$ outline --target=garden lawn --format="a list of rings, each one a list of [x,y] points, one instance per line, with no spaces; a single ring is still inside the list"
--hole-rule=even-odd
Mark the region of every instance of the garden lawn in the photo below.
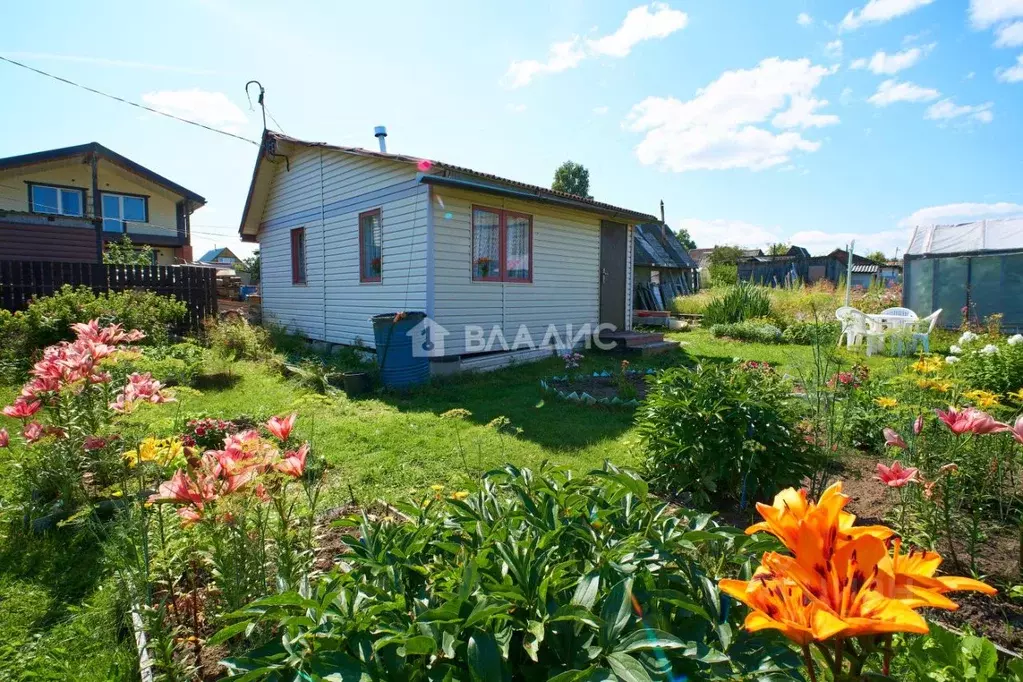
[[[626,467],[640,464],[632,411],[595,408],[565,402],[541,393],[539,379],[565,373],[561,360],[552,360],[486,374],[452,377],[406,394],[384,393],[360,400],[318,395],[256,363],[239,362],[202,381],[198,390],[177,389],[178,403],[144,407],[127,419],[122,432],[125,439],[180,433],[183,420],[195,416],[235,417],[244,414],[259,418],[295,411],[300,415],[295,432],[328,460],[330,471],[324,507],[383,498],[393,500],[426,493],[431,485],[441,484],[454,492],[485,471],[508,462],[536,469],[546,460],[581,473],[600,466],[605,459]],[[9,533],[0,537],[0,680],[11,679],[129,679],[133,674],[133,648],[121,621],[127,605],[115,603],[113,585],[106,583],[102,537],[71,530],[57,530],[44,540],[17,544]],[[659,367],[710,359],[740,358],[768,361],[797,376],[813,367],[813,349],[805,346],[748,344],[712,338],[707,331],[669,335],[684,344],[681,351],[649,359],[631,358],[633,368]],[[622,357],[590,353],[580,371],[617,370]],[[0,386],[0,400],[7,405],[17,393],[18,387]],[[866,361],[873,369],[905,361],[874,357]],[[441,416],[458,407],[472,414],[459,420]],[[499,429],[487,424],[502,416],[509,425]],[[863,360],[862,355],[842,354],[847,364]],[[0,496],[4,491],[4,477],[0,476]]]

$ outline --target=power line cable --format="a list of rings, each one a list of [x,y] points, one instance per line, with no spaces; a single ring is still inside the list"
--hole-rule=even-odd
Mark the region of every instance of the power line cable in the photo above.
[[[259,146],[259,142],[242,136],[211,127],[201,123],[174,115],[133,101],[92,88],[0,55],[0,60],[52,79],[113,100],[122,103],[156,114],[216,133],[240,140]]]

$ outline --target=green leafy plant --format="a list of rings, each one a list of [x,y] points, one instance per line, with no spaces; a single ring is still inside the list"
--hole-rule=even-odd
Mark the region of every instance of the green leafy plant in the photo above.
[[[118,241],[110,242],[106,245],[103,255],[103,263],[110,265],[145,266],[150,266],[154,264],[154,252],[150,245],[137,246],[133,243],[128,234],[124,233]]]
[[[751,319],[769,317],[771,313],[770,297],[764,289],[748,282],[744,282],[730,288],[721,296],[711,301],[705,308],[703,320],[703,325],[729,324]]]
[[[163,346],[143,347],[137,352],[125,352],[118,357],[114,366],[116,371],[127,374],[136,373],[150,373],[152,377],[167,385],[190,386],[201,373],[206,352],[203,347],[192,341],[187,341],[181,343]]]
[[[729,324],[714,324],[710,329],[712,335],[719,338],[729,338],[744,341],[769,344],[783,342],[783,333],[778,327],[768,322],[757,320],[748,320]]]
[[[798,484],[811,469],[814,453],[795,429],[800,416],[788,397],[791,389],[770,367],[710,364],[690,370],[683,368],[667,369],[653,380],[646,401],[637,414],[637,429],[646,452],[645,471],[655,489],[669,494],[687,495],[700,507],[736,503],[741,507],[752,501],[769,499],[779,489]]]
[[[804,345],[814,345],[818,344],[835,345],[841,331],[841,323],[828,321],[818,322],[798,321],[790,324],[782,334],[783,340],[789,343]]]
[[[776,638],[752,637],[740,630],[713,578],[722,570],[739,570],[757,541],[712,523],[709,516],[682,510],[671,513],[665,504],[651,498],[642,480],[611,467],[580,477],[547,467],[536,474],[510,466],[487,474],[478,490],[447,498],[435,495],[403,508],[409,521],[352,519],[359,532],[344,540],[353,551],[342,559],[347,566],[297,590],[253,602],[210,641],[230,643],[248,637],[257,647],[223,661],[232,673],[251,679],[482,680],[707,679],[735,679],[737,671],[757,670],[763,675],[783,675],[798,666],[797,658]],[[254,634],[269,627],[279,634],[269,641]]]
[[[271,357],[273,353],[273,349],[269,332],[262,327],[251,325],[244,320],[233,319],[221,321],[210,320],[206,323],[204,331],[206,340],[212,350],[220,357],[233,360],[265,360]]]
[[[964,680],[979,682],[1015,682],[1023,678],[1023,662],[1014,659],[1000,666],[996,648],[989,640],[972,635],[958,635],[932,623],[929,634],[921,637],[902,637],[893,649],[898,653],[893,662],[893,678],[913,682],[950,682]]]
[[[1023,341],[1015,341],[1015,337],[1007,341],[996,337],[984,336],[956,345],[962,352],[957,356],[959,360],[953,365],[956,376],[972,388],[988,390],[997,393],[1006,393],[1023,388]]]

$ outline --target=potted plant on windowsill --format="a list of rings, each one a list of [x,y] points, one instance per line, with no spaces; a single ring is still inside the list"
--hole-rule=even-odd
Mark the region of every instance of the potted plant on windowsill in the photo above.
[[[476,264],[480,277],[485,278],[491,275],[490,274],[492,263],[491,259],[486,257],[477,258]]]

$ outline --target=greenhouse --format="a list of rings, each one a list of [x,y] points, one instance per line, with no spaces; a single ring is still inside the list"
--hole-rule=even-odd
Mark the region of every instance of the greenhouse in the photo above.
[[[993,314],[1002,314],[1004,329],[1023,329],[1023,218],[1016,218],[916,228],[905,256],[904,303],[922,317],[938,309],[942,310],[939,325],[953,329],[961,324],[966,309],[974,320],[982,320]]]

